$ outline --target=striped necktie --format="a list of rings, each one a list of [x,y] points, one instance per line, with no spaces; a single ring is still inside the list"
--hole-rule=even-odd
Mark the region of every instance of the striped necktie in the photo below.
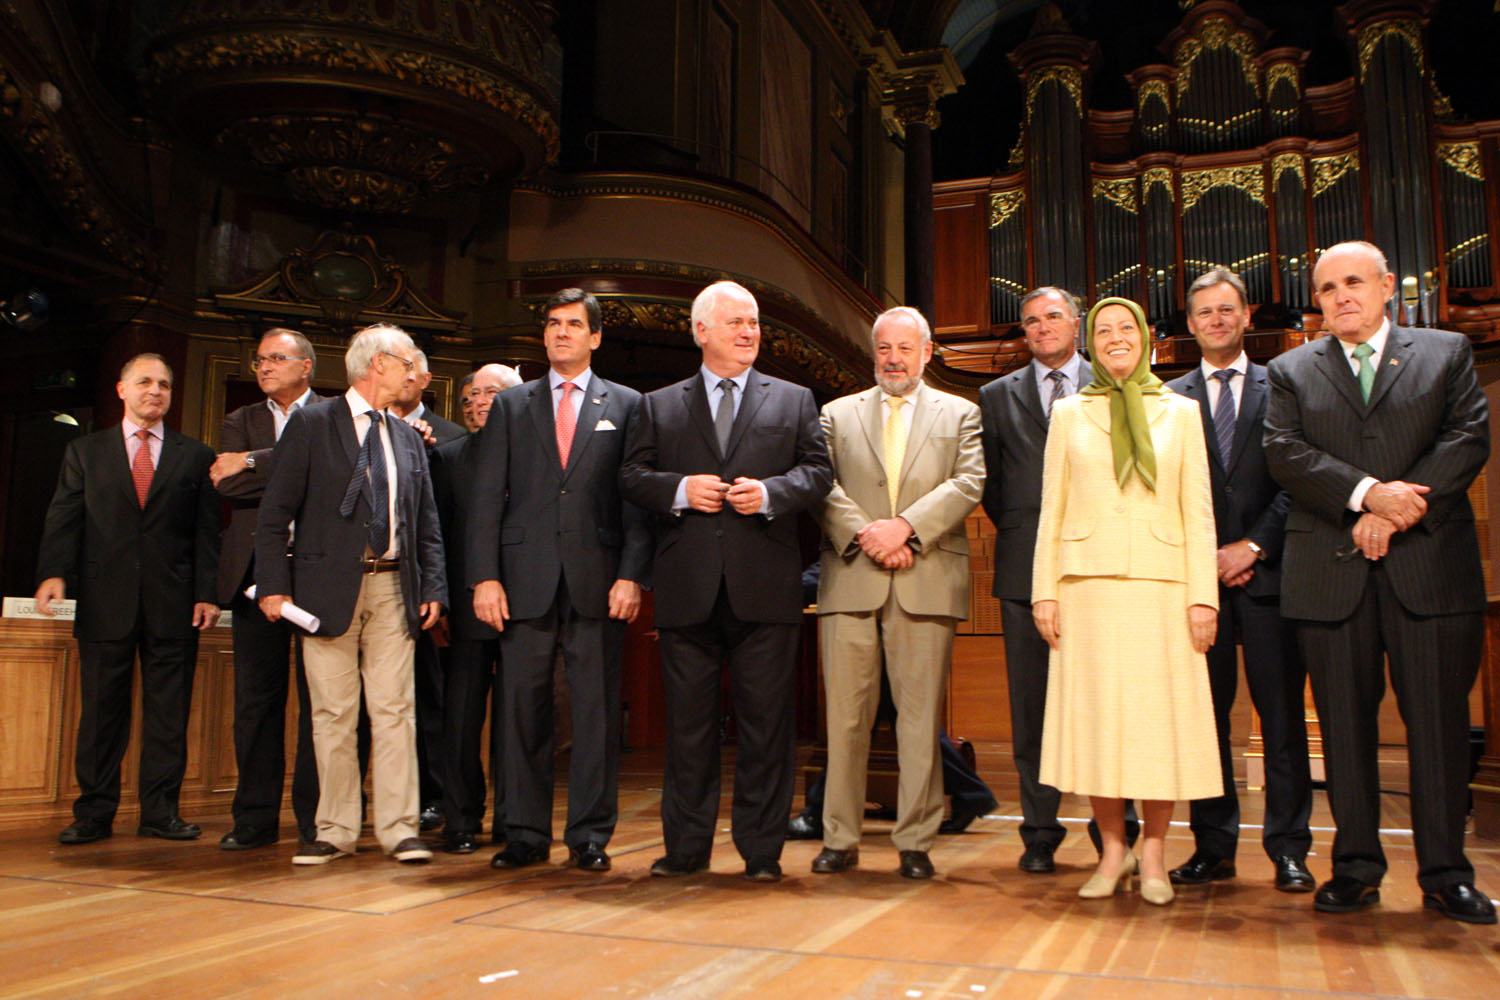
[[[1231,381],[1238,372],[1231,368],[1214,371],[1213,376],[1220,384],[1217,402],[1213,412],[1213,419],[1221,463],[1227,468],[1230,462],[1234,443],[1237,415],[1234,397],[1231,387]]]

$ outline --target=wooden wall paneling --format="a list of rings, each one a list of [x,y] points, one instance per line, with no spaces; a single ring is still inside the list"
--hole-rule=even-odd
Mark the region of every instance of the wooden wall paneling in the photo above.
[[[936,306],[931,321],[935,334],[970,333],[989,330],[988,203],[984,189],[972,188],[940,193],[934,200],[934,221]]]
[[[1003,637],[998,635],[957,635],[955,639],[949,682],[946,726],[950,737],[976,741],[1011,741],[1011,733],[1007,673]]]
[[[62,705],[69,658],[67,649],[58,645],[36,645],[12,638],[0,644],[0,685],[6,692],[5,724],[0,725],[0,806],[16,803],[49,803],[57,799],[61,783]]]

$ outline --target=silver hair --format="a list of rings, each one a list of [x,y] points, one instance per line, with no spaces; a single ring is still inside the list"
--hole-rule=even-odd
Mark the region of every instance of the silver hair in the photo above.
[[[429,370],[429,361],[424,351],[417,349],[414,354],[415,364],[415,371],[419,374],[426,374]]]
[[[1380,248],[1372,243],[1362,240],[1352,240],[1338,243],[1323,250],[1318,259],[1319,263],[1324,256],[1337,250],[1358,249],[1373,258],[1381,275],[1391,273],[1386,256]],[[1317,268],[1315,263],[1314,272]]]
[[[387,324],[375,324],[359,331],[352,337],[345,355],[346,374],[351,384],[367,375],[375,357],[382,353],[394,353],[398,351],[416,352],[416,347],[410,336],[401,328]]]
[[[876,318],[871,329],[871,335],[873,340],[880,324],[890,318],[898,316],[905,317],[916,325],[924,343],[930,343],[932,339],[931,329],[929,323],[919,310],[908,306],[898,306],[885,311]]]
[[[1052,294],[1059,296],[1069,311],[1072,318],[1078,318],[1081,314],[1077,297],[1065,289],[1057,286],[1040,286],[1033,289],[1019,300],[1018,309],[1023,312],[1030,301]]]
[[[709,285],[696,296],[691,306],[691,325],[694,337],[699,324],[707,325],[720,297],[726,292],[737,291],[755,301],[752,293],[741,285],[733,281],[723,280]]]

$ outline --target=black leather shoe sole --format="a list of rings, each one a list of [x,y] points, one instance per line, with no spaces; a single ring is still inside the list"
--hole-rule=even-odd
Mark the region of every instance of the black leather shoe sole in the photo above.
[[[593,844],[588,844],[581,848],[569,848],[569,865],[584,871],[602,872],[610,870],[612,866],[611,860],[605,851]]]
[[[1234,862],[1221,859],[1208,864],[1193,860],[1169,872],[1169,879],[1172,884],[1181,885],[1202,885],[1213,881],[1228,880],[1236,877],[1237,871]]]
[[[1287,859],[1277,863],[1273,886],[1279,891],[1287,893],[1303,893],[1312,891],[1317,887],[1314,878],[1304,865],[1300,865],[1294,859]]]
[[[1358,911],[1380,903],[1379,888],[1366,886],[1357,896],[1344,894],[1332,895],[1319,891],[1314,900],[1314,909],[1320,912],[1335,913],[1345,913]]]
[[[275,844],[279,839],[278,831],[272,830],[245,831],[232,830],[222,837],[219,843],[219,849],[229,851],[245,850]]]
[[[491,867],[499,869],[509,869],[525,867],[548,860],[550,852],[547,848],[534,847],[513,842],[491,859]]]
[[[138,836],[182,841],[196,839],[201,835],[201,829],[198,825],[179,820],[179,821],[161,825],[147,824],[141,824],[136,831]]]
[[[1478,895],[1477,891],[1470,889],[1474,894],[1473,898],[1450,904],[1441,893],[1427,892],[1423,894],[1423,904],[1425,908],[1436,910],[1451,919],[1474,924],[1494,924],[1498,921],[1495,911],[1486,898]]]
[[[1027,849],[1019,859],[1017,866],[1022,872],[1033,874],[1049,874],[1055,872],[1056,867],[1053,855],[1044,851],[1032,849]]]
[[[60,843],[66,845],[83,845],[112,837],[112,828],[86,823],[75,823],[62,830],[58,837]]]
[[[671,878],[688,876],[705,871],[709,868],[709,859],[679,858],[668,855],[654,862],[650,869],[650,876]]]
[[[818,874],[836,874],[857,867],[859,856],[857,848],[843,850],[824,848],[815,858],[811,864],[810,872]]]
[[[478,850],[478,842],[474,835],[469,833],[457,833],[451,831],[445,834],[441,848],[444,853],[458,854],[462,855],[474,853]]]
[[[755,860],[747,862],[745,878],[751,881],[767,883],[780,881],[784,875],[778,861],[771,860]]]

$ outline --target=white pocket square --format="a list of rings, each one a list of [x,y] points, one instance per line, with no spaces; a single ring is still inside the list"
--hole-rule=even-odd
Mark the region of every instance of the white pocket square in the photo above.
[[[595,427],[595,431],[612,431],[617,429],[615,425],[607,418],[602,418],[597,423]]]

